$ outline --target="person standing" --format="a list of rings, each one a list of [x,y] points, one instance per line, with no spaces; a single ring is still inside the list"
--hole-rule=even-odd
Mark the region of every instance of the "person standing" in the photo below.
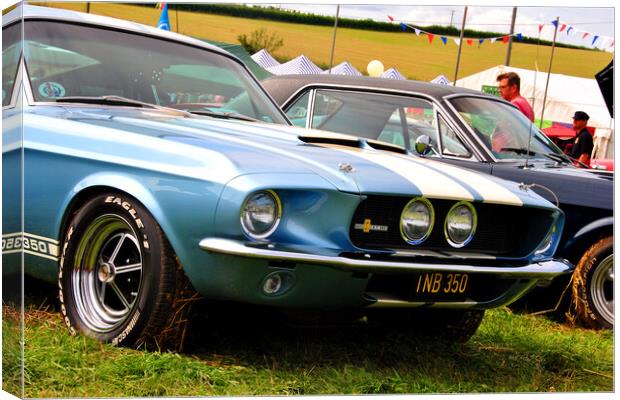
[[[575,159],[581,163],[586,164],[589,168],[590,164],[591,155],[593,148],[593,137],[586,127],[589,119],[589,115],[582,111],[575,111],[573,118],[573,125],[572,129],[576,132],[576,137],[571,150],[571,157]],[[582,166],[581,164],[576,166]]]
[[[520,79],[519,75],[513,72],[506,72],[497,76],[497,80],[499,83],[499,90],[501,97],[517,106],[522,113],[531,121],[534,122],[534,113],[532,108],[528,101],[520,94]]]

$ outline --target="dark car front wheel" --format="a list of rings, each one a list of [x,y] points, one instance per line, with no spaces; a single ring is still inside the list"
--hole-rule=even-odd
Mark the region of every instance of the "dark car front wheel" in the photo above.
[[[67,229],[63,243],[59,274],[59,296],[64,319],[72,334],[80,332],[104,342],[132,346],[145,345],[150,348],[179,348],[183,342],[184,326],[190,303],[187,299],[194,299],[194,293],[159,225],[140,203],[127,195],[108,193],[94,198],[83,205],[73,217]]]
[[[614,324],[614,298],[613,294],[614,278],[613,253],[613,237],[607,237],[598,241],[587,250],[577,265],[573,277],[573,296],[577,317],[587,327],[612,329]]]

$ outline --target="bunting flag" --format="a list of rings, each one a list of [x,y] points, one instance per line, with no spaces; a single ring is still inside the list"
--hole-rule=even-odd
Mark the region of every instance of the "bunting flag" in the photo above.
[[[163,3],[162,11],[160,17],[160,18],[157,24],[157,28],[164,30],[170,31],[170,24],[168,14],[168,8],[167,3]]]
[[[559,32],[566,31],[566,36],[576,36],[581,35],[581,39],[585,40],[589,35],[594,37],[590,45],[593,46],[598,42],[597,47],[609,49],[614,46],[614,38],[612,37],[595,35],[591,33],[580,30],[566,23],[562,23],[558,20],[554,20],[550,22]],[[461,45],[461,39],[448,36],[440,36],[423,30],[403,22],[399,22],[403,32],[409,28],[413,29],[416,35],[427,34],[429,44],[432,44],[435,36],[439,36],[444,45],[446,45],[450,37],[458,47]],[[523,33],[516,33],[512,34],[490,38],[465,38],[467,45],[473,45],[475,39],[478,43],[478,48],[488,39],[492,44],[501,38],[504,44],[508,43],[511,37],[516,37],[519,42],[523,42],[524,38]],[[541,22],[538,26],[539,39],[545,24]],[[386,15],[391,22],[398,22],[391,15]],[[158,3],[158,8],[163,5],[164,8],[166,3]],[[162,11],[162,19],[164,15],[164,11]],[[166,21],[167,19],[167,11],[166,13]]]

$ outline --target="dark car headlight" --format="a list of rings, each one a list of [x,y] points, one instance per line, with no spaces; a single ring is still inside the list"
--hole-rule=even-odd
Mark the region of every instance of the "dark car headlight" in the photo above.
[[[432,205],[429,200],[421,197],[417,197],[408,202],[403,209],[401,216],[400,227],[401,235],[407,243],[415,245],[423,242],[431,233],[434,223],[434,210]]]
[[[453,247],[460,248],[468,244],[473,239],[477,225],[477,214],[475,209],[471,203],[464,201],[462,201],[455,204],[449,211],[446,217],[444,228],[444,233],[449,244]]]
[[[241,209],[241,214],[240,218],[242,227],[245,233],[250,237],[254,239],[264,239],[273,233],[276,229],[281,218],[282,209],[280,200],[276,193],[270,190],[265,190],[254,193],[247,197]]]

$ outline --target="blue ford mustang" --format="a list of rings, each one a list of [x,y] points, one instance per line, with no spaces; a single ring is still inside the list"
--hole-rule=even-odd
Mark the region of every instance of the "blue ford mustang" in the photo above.
[[[538,283],[570,271],[572,265],[552,258],[563,227],[563,212],[527,188],[460,168],[405,155],[400,147],[356,137],[283,126],[287,119],[238,58],[200,41],[124,21],[66,11],[25,6],[3,16],[3,274],[19,273],[23,254],[24,273],[57,283],[62,313],[71,333],[80,332],[118,345],[163,344],[178,341],[187,305],[197,291],[207,299],[228,300],[293,309],[346,310],[375,322],[438,331],[455,340],[467,340],[476,330],[486,309],[510,303]]]

